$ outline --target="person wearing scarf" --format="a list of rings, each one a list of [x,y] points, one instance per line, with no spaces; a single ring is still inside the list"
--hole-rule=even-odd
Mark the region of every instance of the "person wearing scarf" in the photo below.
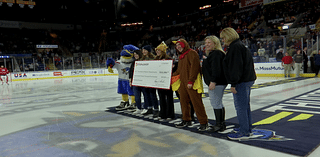
[[[182,122],[176,125],[176,127],[187,127],[192,125],[191,121],[190,108],[190,102],[192,102],[193,106],[199,122],[200,126],[197,130],[202,131],[209,130],[208,124],[208,120],[204,105],[203,106],[202,97],[203,87],[202,83],[201,70],[199,56],[195,50],[191,49],[189,45],[186,40],[180,38],[180,40],[172,42],[176,45],[176,49],[179,55],[178,68],[173,74],[173,76],[180,75],[180,85],[178,89],[180,96],[180,102],[182,114]]]

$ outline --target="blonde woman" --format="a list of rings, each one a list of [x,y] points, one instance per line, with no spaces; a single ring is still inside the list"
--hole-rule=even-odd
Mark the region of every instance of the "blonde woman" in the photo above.
[[[213,107],[216,120],[216,124],[215,125],[211,127],[211,131],[215,132],[218,131],[223,131],[226,129],[225,120],[225,109],[222,103],[222,100],[225,88],[226,88],[227,84],[226,77],[225,79],[223,68],[223,61],[225,56],[225,52],[222,49],[220,41],[216,36],[207,36],[205,39],[205,49],[207,58],[203,60],[202,67],[204,82],[208,85],[209,89],[208,94],[209,92],[209,97],[212,108]]]
[[[223,29],[220,34],[220,37],[226,46],[228,46],[227,52],[225,58],[223,62],[223,67],[226,79],[229,85],[231,83],[231,92],[233,93],[234,103],[240,128],[234,129],[237,133],[228,134],[228,138],[234,140],[248,139],[255,137],[252,133],[252,125],[250,103],[250,96],[251,88],[256,78],[254,67],[253,59],[250,52],[241,41],[237,32],[232,28],[228,27]]]
[[[162,119],[168,120],[176,118],[175,117],[174,106],[173,91],[170,89],[157,89],[160,102],[160,110],[159,117]],[[168,46],[163,42],[160,44],[155,48],[156,54],[155,60],[173,60],[167,55],[166,51],[167,53]]]

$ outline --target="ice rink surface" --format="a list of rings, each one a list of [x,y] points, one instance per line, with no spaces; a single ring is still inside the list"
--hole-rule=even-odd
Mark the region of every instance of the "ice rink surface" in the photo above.
[[[0,156],[26,156],[39,157],[48,156],[92,156],[103,157],[107,156],[116,157],[138,156],[145,157],[169,156],[173,157],[192,156],[250,157],[287,157],[295,155],[248,145],[229,140],[211,137],[180,129],[104,111],[108,107],[114,107],[120,104],[121,95],[117,93],[117,76],[98,76],[96,77],[85,77],[11,82],[10,85],[0,85]],[[251,109],[254,111],[301,94],[320,88],[320,78],[308,78],[308,79],[259,88],[251,90]],[[226,109],[226,119],[236,118],[232,94],[224,94],[223,102]],[[209,119],[215,119],[213,111],[208,98],[204,96],[203,100],[206,110]],[[284,80],[286,78],[271,78],[261,77],[256,80],[255,84]],[[320,156],[319,147],[308,156],[315,157]],[[175,112],[180,113],[180,105],[178,101],[175,105]],[[206,93],[208,88],[204,85]]]

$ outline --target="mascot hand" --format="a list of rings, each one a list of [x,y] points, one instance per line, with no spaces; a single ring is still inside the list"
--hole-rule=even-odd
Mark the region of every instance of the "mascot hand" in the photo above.
[[[108,72],[110,73],[114,73],[113,69],[109,66],[108,67]]]
[[[127,66],[125,69],[126,72],[129,72],[130,70],[129,66],[128,68]]]
[[[110,65],[111,69],[115,64],[115,61],[111,58],[107,58],[106,64],[109,68]]]

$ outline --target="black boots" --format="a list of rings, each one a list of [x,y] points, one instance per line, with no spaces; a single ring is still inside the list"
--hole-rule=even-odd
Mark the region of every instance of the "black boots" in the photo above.
[[[223,109],[214,109],[214,111],[216,119],[216,124],[213,126],[212,126],[210,131],[215,132],[223,131],[226,130],[225,119],[225,108],[221,108]]]

